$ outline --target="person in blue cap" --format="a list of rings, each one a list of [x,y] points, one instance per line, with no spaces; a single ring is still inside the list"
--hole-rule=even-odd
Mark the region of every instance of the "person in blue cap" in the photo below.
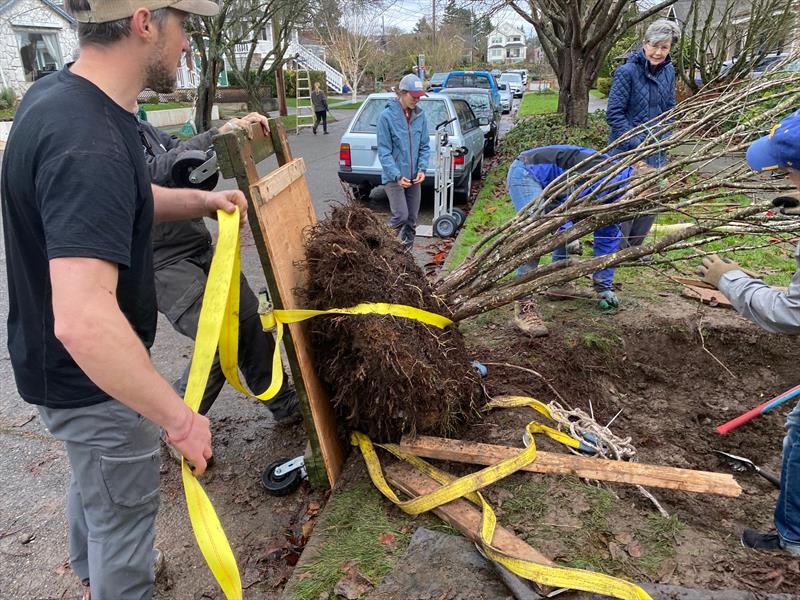
[[[419,99],[426,94],[421,79],[412,73],[403,77],[395,90],[397,97],[388,101],[378,120],[377,129],[378,154],[382,167],[382,183],[388,198],[391,212],[389,226],[397,231],[401,242],[410,250],[413,246],[416,233],[416,222],[421,202],[421,185],[424,180],[430,154],[428,125],[425,114],[418,106]]]
[[[729,259],[713,255],[704,259],[698,271],[702,279],[720,290],[730,301],[736,311],[769,332],[800,335],[800,243],[795,250],[797,269],[785,291],[772,288],[762,281],[745,273],[738,264]],[[784,439],[781,476],[781,487],[774,515],[775,533],[763,533],[750,529],[744,529],[740,541],[745,548],[767,550],[781,550],[800,557],[800,401],[787,416],[786,429],[787,433]],[[754,142],[747,151],[746,160],[753,170],[763,172],[781,170],[786,172],[791,182],[800,190],[800,110],[783,119],[768,135]],[[795,196],[777,198],[772,202],[786,214],[800,214],[800,199]]]
[[[593,149],[570,145],[551,145],[523,151],[510,166],[507,177],[507,188],[517,214],[541,194],[544,188],[568,170],[586,161],[574,174],[578,175],[610,157]],[[608,204],[618,199],[624,191],[625,182],[639,169],[649,168],[642,163],[635,167],[626,167],[617,174],[587,187],[579,196],[584,197],[595,192],[594,201]],[[540,337],[548,334],[548,329],[539,316],[532,301],[515,303],[514,322],[517,328],[533,337]],[[621,235],[619,224],[611,224],[594,230],[593,256],[602,256],[615,252],[619,247]],[[619,307],[619,300],[613,290],[614,267],[609,267],[593,274],[593,285],[603,307]],[[552,256],[553,261],[567,259],[567,246],[556,248]],[[517,274],[521,275],[538,267],[537,259],[517,269]],[[547,207],[546,212],[553,209],[567,199],[565,194]],[[563,231],[574,224],[569,221],[558,230]],[[578,289],[574,288],[573,293],[577,295]]]

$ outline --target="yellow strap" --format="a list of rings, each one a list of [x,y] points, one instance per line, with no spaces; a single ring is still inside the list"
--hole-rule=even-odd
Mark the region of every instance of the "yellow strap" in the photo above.
[[[283,369],[280,356],[280,347],[284,324],[297,322],[323,314],[380,314],[412,319],[441,328],[453,324],[450,319],[417,308],[391,304],[360,304],[354,307],[321,311],[313,310],[277,310],[261,318],[266,330],[275,326],[277,341],[272,363],[272,380],[267,390],[258,395],[251,393],[240,381],[238,371],[239,308],[240,290],[240,253],[239,216],[237,211],[232,215],[218,210],[219,236],[209,273],[202,304],[194,350],[184,401],[192,410],[197,411],[204,393],[215,354],[218,348],[221,367],[228,382],[241,393],[265,401],[275,396],[283,384]],[[242,600],[242,588],[237,563],[216,513],[203,488],[184,460],[182,464],[182,477],[190,520],[200,549],[223,592],[228,600]]]

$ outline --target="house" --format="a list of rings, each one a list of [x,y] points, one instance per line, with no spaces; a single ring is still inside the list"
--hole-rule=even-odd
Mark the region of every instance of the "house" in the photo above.
[[[0,87],[10,87],[20,96],[38,79],[58,70],[67,62],[71,61],[78,47],[76,21],[58,4],[49,0],[0,0]]]
[[[505,64],[525,62],[527,57],[526,44],[526,38],[524,33],[521,29],[507,23],[502,23],[489,33],[487,40],[487,59],[489,63],[498,64]]]

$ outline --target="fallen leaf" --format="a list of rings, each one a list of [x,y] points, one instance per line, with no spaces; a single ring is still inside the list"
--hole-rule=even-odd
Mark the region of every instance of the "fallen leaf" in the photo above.
[[[315,501],[311,501],[308,506],[306,514],[310,516],[314,516],[318,514],[321,508],[320,502]]]
[[[498,207],[496,206],[489,206],[491,207],[487,207],[484,212],[491,214],[495,212],[497,212],[496,211]]]
[[[372,582],[359,572],[356,565],[348,560],[348,569],[344,569],[347,574],[340,579],[336,584],[334,588],[334,593],[338,595],[342,596],[348,600],[357,600],[369,591],[373,586]]]
[[[70,564],[68,560],[61,564],[57,567],[56,567],[55,571],[57,575],[62,576],[71,570]]]
[[[311,578],[313,575],[311,571],[305,571],[301,573],[300,573],[297,578],[298,581],[302,581],[306,579]]]
[[[608,549],[612,559],[615,560],[625,560],[626,558],[625,553],[620,545],[614,542],[610,542],[608,545]]]
[[[634,540],[625,547],[629,555],[634,558],[639,558],[643,555],[643,550],[639,541],[638,540]]]
[[[620,532],[614,534],[616,541],[623,545],[627,545],[633,542],[634,540],[633,536],[627,532]]]
[[[661,583],[668,583],[672,577],[677,567],[677,563],[673,560],[665,560],[660,566],[658,570],[657,576],[657,580]]]
[[[380,536],[379,537],[379,543],[385,545],[393,543],[396,539],[396,535],[389,533],[385,533]]]
[[[312,532],[316,523],[312,520],[308,520],[303,525],[303,538],[309,539]]]

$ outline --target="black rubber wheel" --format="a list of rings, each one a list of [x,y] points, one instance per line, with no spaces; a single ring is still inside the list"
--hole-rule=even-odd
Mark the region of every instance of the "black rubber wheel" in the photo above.
[[[205,152],[200,150],[193,150],[182,153],[176,162],[172,166],[170,174],[175,187],[199,189],[207,191],[213,191],[218,183],[219,177],[218,171],[199,184],[192,183],[189,178],[192,171],[203,164],[207,160],[207,156]]]
[[[458,227],[456,220],[453,216],[447,215],[442,215],[433,221],[432,228],[435,236],[442,238],[452,237],[455,233]]]
[[[456,228],[462,227],[466,219],[466,213],[461,209],[457,207],[453,207],[452,212],[452,216],[456,222]]]
[[[472,184],[473,173],[474,172],[470,171],[464,180],[463,185],[464,186],[454,191],[461,197],[461,198],[468,201],[470,196]]]
[[[472,179],[480,181],[483,177],[482,168],[483,170],[484,159],[482,155],[479,162],[474,168],[472,174]]]
[[[262,485],[270,495],[281,496],[288,495],[297,490],[302,481],[300,469],[296,469],[283,476],[276,476],[275,471],[279,466],[291,460],[291,458],[282,458],[270,464],[262,474],[261,479]]]

